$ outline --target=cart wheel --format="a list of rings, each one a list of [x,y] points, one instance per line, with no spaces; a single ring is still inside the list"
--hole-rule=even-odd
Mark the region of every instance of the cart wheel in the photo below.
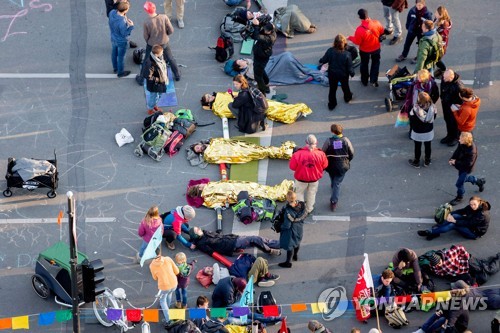
[[[49,191],[47,194],[48,198],[54,198],[58,195],[57,194],[56,192],[52,190],[53,191]]]
[[[111,327],[115,323],[107,318],[107,310],[110,308],[118,309],[120,308],[111,291],[107,287],[105,292],[97,296],[96,297],[95,302],[93,302],[93,307],[94,313],[97,319],[102,325],[106,327]]]
[[[32,281],[32,285],[35,292],[39,297],[43,299],[47,299],[50,295],[50,289],[47,282],[46,281],[43,277],[37,274],[35,274],[34,276],[33,274],[31,281]]]
[[[3,195],[6,197],[11,197],[12,195],[12,191],[9,189],[7,189],[3,191]]]
[[[392,110],[392,103],[391,99],[387,98],[385,98],[385,104],[387,112],[391,112]]]

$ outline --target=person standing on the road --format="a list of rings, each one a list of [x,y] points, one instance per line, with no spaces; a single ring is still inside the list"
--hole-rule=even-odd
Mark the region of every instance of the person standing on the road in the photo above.
[[[251,37],[256,41],[253,47],[254,61],[254,77],[260,91],[264,94],[270,94],[269,79],[265,71],[265,68],[273,52],[273,46],[277,37],[274,25],[270,22],[266,23],[261,29],[260,24],[258,19],[254,17],[251,22],[254,26],[254,31]]]
[[[121,2],[126,2],[130,4],[128,0],[105,0],[106,10],[106,14],[109,19],[109,14],[113,9],[117,9],[118,4]],[[130,48],[136,48],[137,46],[137,44],[131,40],[129,40],[129,44]]]
[[[340,193],[340,187],[346,173],[350,168],[350,162],[353,158],[354,154],[354,150],[352,144],[348,138],[343,135],[343,127],[339,124],[332,124],[331,129],[332,137],[326,140],[322,148],[328,160],[328,166],[326,170],[330,176],[332,192],[330,200],[330,206],[332,213],[336,210]]]
[[[380,22],[369,18],[368,13],[366,9],[359,9],[358,13],[361,23],[356,30],[354,36],[349,36],[348,39],[355,44],[359,46],[361,61],[360,67],[361,81],[364,86],[368,86],[368,79],[374,87],[378,87],[378,78],[380,63],[380,56],[381,52],[380,47],[380,36],[382,36],[384,32],[384,28]],[[371,58],[371,67],[369,71],[369,64]]]
[[[444,120],[445,120],[447,133],[445,137],[439,141],[441,143],[450,146],[455,146],[458,142],[458,138],[459,134],[456,120],[451,109],[452,105],[458,106],[462,104],[462,100],[460,96],[460,92],[464,87],[459,74],[448,68],[444,73],[440,88],[441,92],[440,94]]]
[[[455,118],[459,132],[471,132],[475,129],[477,114],[481,105],[481,101],[479,97],[475,95],[473,89],[469,88],[462,88],[459,93],[459,95],[462,100],[461,106],[457,109],[456,107],[452,107],[453,115]]]
[[[125,16],[128,11],[130,6],[128,2],[119,2],[116,10],[112,10],[109,14],[109,24],[111,35],[112,50],[111,57],[114,72],[116,73],[119,78],[127,76],[132,72],[124,70],[124,60],[128,44],[128,37],[134,28],[134,25],[132,21]]]
[[[143,71],[142,75],[145,79],[146,90],[149,92],[149,96],[147,100],[147,105],[148,111],[146,112],[150,115],[156,112],[162,112],[163,110],[157,106],[157,104],[161,97],[166,91],[169,80],[168,81],[167,66],[163,56],[163,49],[161,45],[154,45],[150,54],[147,54],[142,70]]]
[[[181,74],[176,61],[172,53],[169,42],[169,36],[175,31],[167,15],[157,13],[155,4],[149,1],[144,4],[144,9],[148,15],[148,18],[144,21],[143,34],[145,40],[147,44],[146,51],[146,55],[150,54],[153,45],[160,44],[163,48],[163,56],[170,66],[172,70],[175,80],[179,81],[181,77]]]
[[[440,50],[442,50],[442,39],[440,35],[435,31],[433,21],[429,20],[425,20],[421,25],[422,33],[422,37],[419,41],[418,48],[416,66],[414,71],[415,73],[422,69],[426,69],[432,72],[436,63],[441,59],[442,55]]]
[[[152,206],[148,211],[143,219],[140,224],[138,230],[138,234],[143,240],[140,248],[136,257],[139,264],[140,260],[146,248],[154,234],[159,227],[163,227],[162,224],[162,220],[159,215],[159,211],[157,206]]]
[[[410,126],[411,128],[410,137],[414,142],[414,159],[410,159],[407,163],[416,168],[420,168],[420,162],[422,146],[423,142],[425,147],[424,167],[430,166],[431,162],[431,144],[434,137],[434,120],[437,114],[437,110],[428,93],[424,92],[419,92],[417,102],[413,107],[409,113]]]
[[[428,11],[425,0],[415,0],[415,6],[410,9],[408,13],[406,24],[407,33],[402,54],[396,59],[397,62],[401,62],[405,60],[409,53],[412,44],[416,37],[418,42],[422,36],[422,20],[432,20],[432,12]],[[415,57],[412,63],[416,63],[416,57]]]
[[[399,43],[402,39],[402,29],[400,20],[399,15],[404,9],[408,8],[407,0],[381,0],[383,7],[384,17],[386,21],[386,27],[384,31],[384,35],[390,35],[394,33],[393,37],[388,44],[392,45]]]
[[[328,63],[328,75],[329,85],[328,106],[329,110],[333,110],[337,105],[336,92],[340,81],[342,90],[344,94],[344,100],[347,104],[352,98],[352,94],[349,87],[349,74],[352,78],[355,75],[352,67],[352,60],[350,52],[345,50],[347,42],[345,37],[340,34],[334,38],[333,46],[327,50],[325,54],[319,61],[320,65]]]
[[[282,249],[287,251],[286,256],[286,261],[278,264],[280,267],[287,268],[291,268],[292,266],[291,260],[297,261],[298,259],[298,252],[300,248],[300,244],[303,237],[303,227],[304,221],[307,216],[306,207],[304,201],[298,201],[296,193],[290,190],[286,196],[287,203],[285,205],[280,211],[277,218],[282,220],[280,235],[280,246]]]
[[[459,144],[449,161],[450,165],[455,167],[458,171],[458,178],[456,182],[457,192],[457,196],[449,203],[452,205],[456,205],[462,201],[465,193],[465,183],[469,182],[478,186],[479,188],[479,192],[483,192],[486,181],[485,178],[479,178],[469,174],[472,172],[477,159],[477,148],[473,140],[472,132],[462,132],[459,139]]]
[[[445,6],[439,6],[434,14],[435,17],[434,22],[437,32],[441,36],[443,48],[443,58],[446,53],[448,45],[450,31],[452,26],[452,22],[448,12]],[[437,69],[435,70],[434,75],[437,78],[441,77],[441,76],[446,69],[446,67],[441,58],[436,64]]]
[[[183,20],[184,16],[184,10],[185,0],[175,0],[176,2],[176,16],[178,27],[181,29],[183,29],[185,25]],[[164,0],[164,7],[165,13],[171,21],[172,18],[173,12],[173,0]]]
[[[298,201],[306,201],[306,210],[308,214],[311,214],[314,208],[316,194],[318,190],[319,180],[323,175],[323,171],[328,165],[328,161],[324,152],[317,148],[317,139],[313,134],[309,134],[306,139],[306,146],[297,150],[292,156],[289,165],[290,168],[294,173],[296,192]],[[304,200],[305,196],[308,199]]]
[[[172,296],[174,293],[178,284],[177,279],[177,274],[179,274],[179,269],[171,258],[167,256],[162,257],[159,248],[156,251],[157,257],[153,259],[150,265],[150,271],[154,280],[158,281],[158,288],[161,292],[160,297],[160,305],[167,325],[169,321],[169,304],[171,304]]]

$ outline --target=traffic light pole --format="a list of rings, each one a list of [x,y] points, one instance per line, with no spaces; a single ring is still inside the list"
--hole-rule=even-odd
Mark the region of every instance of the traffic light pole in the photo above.
[[[77,272],[77,267],[78,261],[76,239],[76,223],[75,200],[71,191],[67,191],[68,205],[69,235],[70,253],[71,275],[71,290],[72,304],[73,326],[73,333],[80,333],[79,308],[79,301],[77,279],[78,279]]]

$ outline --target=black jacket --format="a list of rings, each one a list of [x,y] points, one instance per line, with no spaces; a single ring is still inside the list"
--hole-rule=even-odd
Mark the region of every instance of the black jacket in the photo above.
[[[472,231],[475,235],[479,237],[484,235],[487,231],[489,226],[490,218],[490,213],[491,205],[486,201],[481,205],[479,206],[477,210],[473,210],[469,205],[461,209],[451,212],[454,213],[459,214],[465,218],[465,221],[457,221],[457,226],[461,226],[466,227]]]
[[[325,54],[319,61],[320,64],[328,63],[328,73],[341,78],[345,78],[349,76],[354,74],[352,67],[352,60],[350,52],[345,51],[338,51],[332,47],[327,50]]]
[[[422,33],[421,27],[422,21],[419,22],[417,16],[417,10],[415,6],[413,6],[409,11],[407,17],[406,25],[406,29],[410,32],[420,34]],[[426,8],[428,7],[424,7],[423,10],[423,18],[427,20],[433,20],[433,14]]]
[[[237,118],[237,125],[240,131],[244,133],[251,134],[256,132],[258,128],[259,124],[262,119],[262,115],[257,114],[254,112],[255,108],[255,105],[248,89],[246,89],[239,92],[230,106],[238,111]]]
[[[273,46],[276,40],[277,36],[275,31],[273,31],[269,34],[265,34],[258,26],[254,26],[254,31],[252,37],[256,42],[253,47],[254,61],[258,61],[261,60],[266,61],[272,56],[273,50]]]
[[[462,100],[459,95],[460,90],[464,87],[459,74],[455,73],[452,81],[450,82],[441,81],[440,92],[441,101],[444,109],[445,105],[449,107],[453,104],[462,104]]]
[[[219,281],[214,290],[212,296],[212,307],[215,308],[226,307],[230,306],[235,303],[238,299],[238,295],[239,293],[234,285],[232,281],[235,277],[229,276],[224,278]]]
[[[322,148],[326,155],[328,160],[328,166],[325,170],[330,174],[339,176],[346,173],[350,168],[350,162],[353,158],[354,154],[354,150],[350,140],[344,136],[340,138],[332,137],[326,140]]]
[[[157,92],[164,93],[166,92],[167,84],[160,73],[160,68],[150,55],[147,56],[143,66],[141,75],[146,79],[146,87],[149,92]]]
[[[230,256],[233,254],[238,236],[233,234],[229,234],[225,235],[204,230],[203,231],[203,236],[192,241],[196,246],[197,249],[210,255],[214,252],[224,255]]]
[[[463,172],[472,173],[475,163],[477,159],[477,148],[474,142],[470,147],[461,144],[460,143],[450,159],[455,159],[455,167],[459,172]]]

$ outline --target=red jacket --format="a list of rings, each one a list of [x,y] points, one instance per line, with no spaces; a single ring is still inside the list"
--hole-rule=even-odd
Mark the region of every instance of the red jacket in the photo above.
[[[460,132],[470,132],[474,129],[476,122],[477,113],[480,107],[480,98],[475,95],[473,101],[464,101],[459,110],[453,113],[457,123],[458,128]]]
[[[368,18],[360,21],[361,23],[356,30],[354,36],[349,36],[348,39],[355,44],[359,45],[359,50],[365,52],[372,52],[380,49],[380,44],[379,37],[384,33],[384,28],[379,21]]]
[[[299,181],[304,182],[313,182],[317,181],[322,178],[323,174],[323,170],[328,166],[328,162],[327,158],[325,154],[321,149],[315,148],[310,150],[309,146],[305,146],[294,153],[289,163],[289,166],[292,171],[294,171],[294,178]]]

